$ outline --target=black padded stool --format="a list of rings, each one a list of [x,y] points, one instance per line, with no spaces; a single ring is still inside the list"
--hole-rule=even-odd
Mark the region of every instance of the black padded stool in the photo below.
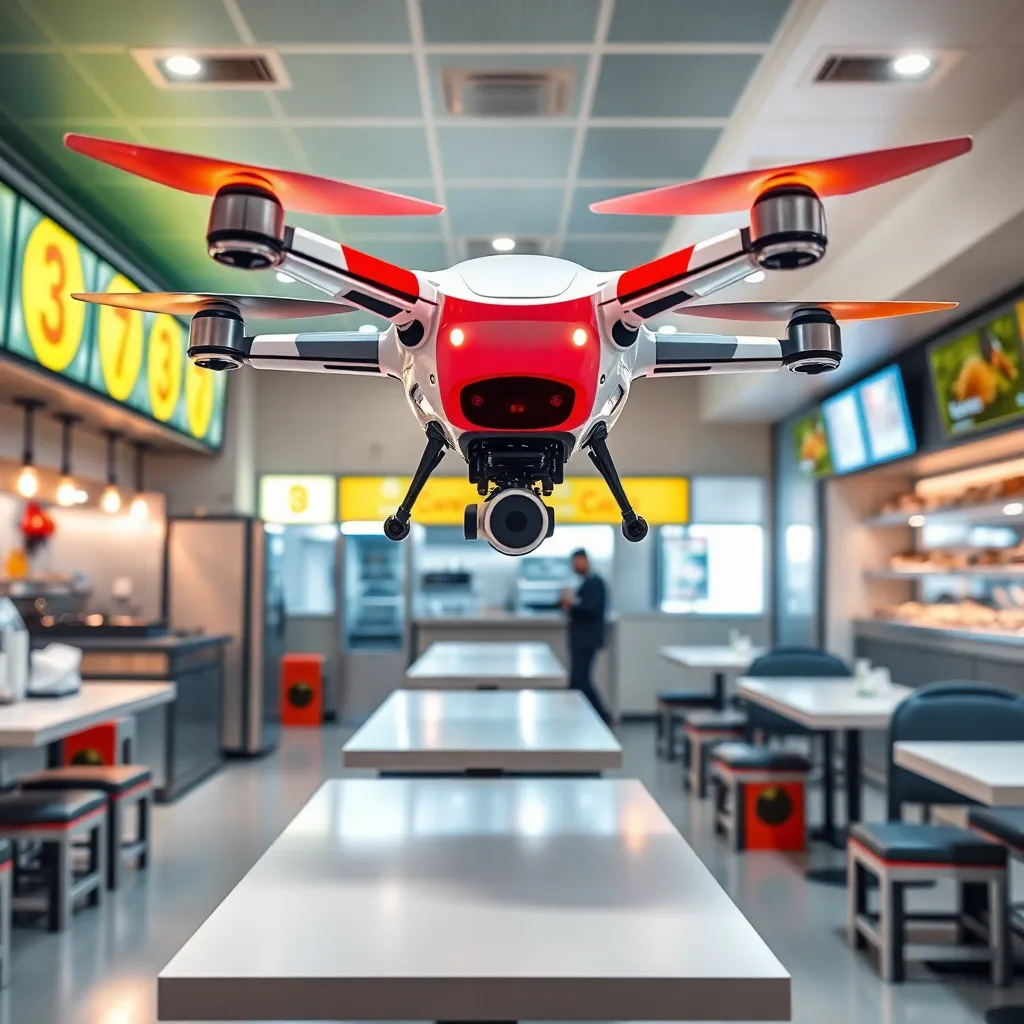
[[[98,791],[62,789],[58,790],[19,791],[0,794],[0,837],[14,844],[14,877],[12,911],[46,911],[50,931],[66,931],[76,900],[88,895],[90,905],[100,905],[104,889],[104,868],[106,860],[106,796]],[[42,853],[38,869],[27,868],[18,861],[18,843],[34,842],[40,844]],[[76,874],[74,864],[75,839],[85,839],[88,846],[88,861],[85,870]]]
[[[715,709],[715,694],[691,691],[667,690],[657,692],[657,703],[655,748],[656,756],[663,756],[668,760],[674,760],[678,749],[676,733],[676,728],[683,720],[685,712],[701,709]]]
[[[149,812],[152,795],[152,771],[144,765],[116,765],[112,766],[73,766],[50,769],[25,778],[21,784],[24,791],[70,789],[93,790],[103,793],[108,803],[107,858],[107,888],[114,891],[119,887],[121,870],[125,862],[134,860],[140,869],[145,868],[148,857]],[[125,818],[129,807],[134,804],[138,809],[136,838],[126,842],[124,838]]]
[[[684,768],[683,785],[700,798],[705,798],[707,790],[707,777],[708,753],[718,743],[729,740],[742,740],[747,724],[747,716],[742,712],[734,710],[701,710],[686,713],[684,725]]]

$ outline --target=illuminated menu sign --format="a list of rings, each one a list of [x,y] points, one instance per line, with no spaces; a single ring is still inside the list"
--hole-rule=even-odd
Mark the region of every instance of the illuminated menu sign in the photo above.
[[[265,475],[260,478],[259,489],[259,517],[266,522],[282,524],[332,524],[336,522],[335,504],[336,486],[336,477],[319,475],[296,476],[288,475]]]
[[[186,358],[187,328],[174,317],[82,303],[70,297],[76,291],[138,292],[138,285],[99,258],[68,231],[0,183],[0,342],[4,351],[217,450],[223,442],[226,375],[198,368]]]

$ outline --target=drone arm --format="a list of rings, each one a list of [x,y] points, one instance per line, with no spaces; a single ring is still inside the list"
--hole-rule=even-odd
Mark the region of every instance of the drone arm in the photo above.
[[[357,332],[306,332],[295,334],[264,334],[245,339],[248,344],[245,362],[254,368],[329,373],[379,375],[385,372],[381,366],[380,353],[386,334],[374,335]]]
[[[748,229],[737,229],[669,254],[621,273],[601,303],[610,317],[622,322],[630,329],[634,329],[646,320],[685,305],[696,298],[709,295],[744,278],[758,268],[750,243],[750,234]]]
[[[669,337],[656,337],[653,347],[653,362],[649,358],[647,365],[637,365],[636,375],[652,377],[664,376],[705,375],[709,373],[726,373],[776,371],[782,364],[782,343],[777,339],[754,337],[711,335],[673,335]]]
[[[337,299],[392,321],[400,328],[409,328],[416,320],[424,324],[436,307],[435,292],[413,272],[301,228],[288,227],[285,232],[284,257],[279,269],[293,278],[327,293]]]

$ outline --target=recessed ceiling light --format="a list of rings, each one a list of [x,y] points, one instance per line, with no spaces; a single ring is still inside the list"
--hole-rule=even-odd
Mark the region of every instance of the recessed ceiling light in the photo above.
[[[492,240],[492,247],[495,251],[502,252],[508,252],[514,249],[516,244],[513,238],[505,236],[497,237]]]
[[[765,280],[766,274],[764,270],[759,270],[750,274],[744,278],[744,281],[751,284],[755,284],[760,283]]]
[[[277,281],[284,284],[293,283],[294,279],[289,275],[281,271],[276,272],[276,277]]]
[[[203,68],[202,63],[191,56],[182,54],[171,56],[165,60],[164,66],[169,73],[175,77],[192,78],[200,74]]]
[[[900,76],[910,78],[922,76],[930,70],[933,63],[932,58],[920,53],[904,54],[892,62],[893,71]]]
[[[670,324],[665,324],[657,328],[657,333],[666,334],[673,334],[677,333],[677,326]]]
[[[371,324],[363,324],[358,329],[359,333],[370,334],[374,334],[379,333],[377,325]]]

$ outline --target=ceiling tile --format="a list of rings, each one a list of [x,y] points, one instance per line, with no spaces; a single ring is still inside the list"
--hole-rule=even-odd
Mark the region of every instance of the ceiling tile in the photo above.
[[[760,59],[757,55],[731,54],[638,55],[611,54],[603,58],[593,112],[596,117],[726,117],[731,113]]]
[[[420,116],[421,110],[414,62],[410,55],[346,55],[287,55],[285,61],[292,83],[292,89],[278,93],[282,107],[289,115],[298,116],[371,117]]]
[[[185,126],[148,126],[144,132],[147,141],[153,146],[183,151],[247,163],[297,169],[297,160],[288,144],[287,136],[280,128],[269,126],[238,126],[215,127]]]
[[[54,33],[64,40],[75,44],[98,43],[120,43],[132,46],[159,46],[237,44],[240,40],[223,4],[214,0],[69,0],[34,0],[34,10]]]
[[[0,41],[5,45],[17,45],[25,43],[46,43],[46,38],[33,21],[16,4],[1,4],[0,9]]]
[[[667,217],[595,214],[589,210],[589,204],[641,189],[631,189],[620,187],[589,187],[577,188],[574,194],[568,230],[569,234],[588,233],[648,233],[664,235],[672,224],[673,218]]]
[[[461,235],[480,236],[508,234],[512,236],[556,234],[564,196],[564,188],[488,188],[452,187],[447,190],[448,205],[453,232]]]
[[[355,127],[336,128],[295,128],[295,135],[307,156],[313,173],[354,181],[373,179],[389,180],[416,179],[429,181],[431,176],[425,131],[420,128]]]
[[[424,240],[412,240],[408,241],[358,240],[351,242],[355,248],[387,261],[406,268],[432,271],[446,268],[449,262],[444,244],[440,241]]]
[[[579,110],[579,95],[587,64],[587,56],[579,54],[428,54],[428,69],[431,88],[431,99],[435,116],[447,117],[443,86],[443,73],[446,68],[493,70],[556,70],[569,69],[574,73],[569,113],[574,116]]]
[[[683,129],[590,128],[587,133],[579,175],[584,178],[661,178],[672,181],[683,181],[698,176],[720,134],[718,129],[693,128]]]
[[[407,14],[403,0],[326,0],[291,0],[287,4],[277,0],[238,0],[240,9],[248,25],[258,40],[271,43],[322,43],[407,42],[410,38]]]
[[[609,33],[609,40],[615,42],[723,42],[756,43],[769,42],[789,7],[789,0],[672,0],[629,0],[616,4]]]
[[[131,56],[124,54],[83,54],[78,58],[86,70],[116,101],[119,107],[131,118],[194,117],[270,117],[272,112],[263,91],[212,89],[161,89],[154,85]]]
[[[181,192],[158,184],[122,174],[120,183],[114,186],[92,187],[90,194],[94,201],[111,215],[129,219],[138,235],[145,237],[178,237],[195,240],[205,253],[205,236],[210,207],[210,198]]]
[[[421,0],[425,38],[428,43],[521,42],[589,42],[595,37],[599,0],[465,0]]]
[[[66,116],[71,117],[108,117],[112,112],[62,56],[36,53],[32,54],[6,54],[0,57],[0,107],[15,120],[30,117]]]
[[[567,174],[574,131],[570,128],[496,127],[492,128],[439,126],[438,135],[444,171],[447,178],[562,178]]]
[[[586,240],[576,240],[569,238],[564,245],[560,256],[595,271],[624,270],[652,260],[657,256],[659,245],[657,241],[640,242],[636,241],[621,241],[609,242]]]
[[[338,217],[337,222],[343,232],[342,239],[376,236],[417,235],[426,238],[441,238],[440,218],[436,216],[420,216],[392,217]],[[411,186],[388,190],[436,202],[435,189],[431,186]]]

